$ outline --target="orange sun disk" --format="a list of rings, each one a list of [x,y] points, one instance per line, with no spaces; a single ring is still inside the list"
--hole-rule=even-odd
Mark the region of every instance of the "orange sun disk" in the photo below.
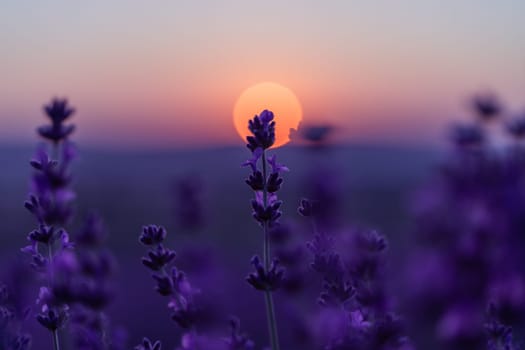
[[[299,101],[295,94],[289,89],[281,85],[271,82],[264,82],[255,85],[244,90],[237,100],[234,107],[233,114],[234,124],[237,131],[244,141],[250,134],[248,127],[248,121],[256,115],[259,115],[264,109],[268,109],[274,113],[274,119],[276,123],[275,131],[276,137],[275,143],[272,148],[282,146],[290,141],[290,129],[298,130],[297,129],[302,118],[302,109]]]

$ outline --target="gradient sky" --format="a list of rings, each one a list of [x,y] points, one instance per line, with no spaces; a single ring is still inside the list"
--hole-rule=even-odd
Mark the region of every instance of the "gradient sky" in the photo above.
[[[340,127],[338,140],[363,142],[438,143],[450,119],[467,117],[466,99],[471,93],[488,89],[496,91],[513,111],[525,110],[525,0],[488,0],[276,1],[122,0],[50,1],[3,0],[0,6],[0,143],[34,141],[33,127],[43,121],[41,105],[53,96],[67,96],[78,109],[75,121],[78,126],[77,140],[96,147],[209,145],[214,144],[240,144],[231,120],[234,101],[245,88],[262,81],[273,81],[292,89],[303,104],[305,123],[330,123]]]

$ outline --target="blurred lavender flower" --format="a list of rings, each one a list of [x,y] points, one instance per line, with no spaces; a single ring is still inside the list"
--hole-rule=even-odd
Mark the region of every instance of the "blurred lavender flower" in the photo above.
[[[485,138],[483,130],[477,125],[467,125],[457,124],[452,130],[451,137],[454,142],[459,148],[468,149],[475,149],[480,147],[483,143]]]
[[[392,302],[386,288],[385,275],[385,252],[387,247],[386,238],[374,231],[354,229],[336,236],[329,235],[323,232],[316,232],[315,237],[306,245],[314,257],[310,267],[322,277],[322,290],[318,300],[321,310],[311,327],[316,328],[324,326],[331,329],[320,333],[313,331],[315,342],[324,349],[405,350],[413,348],[404,332],[403,322],[391,309]],[[310,201],[302,199],[298,212],[305,217],[310,217]]]
[[[114,292],[111,278],[115,271],[115,264],[113,256],[104,246],[107,232],[101,217],[92,212],[86,219],[83,227],[76,237],[76,249],[68,271],[63,268],[61,290],[71,298],[71,302],[74,306],[71,311],[72,316],[71,327],[74,343],[78,349],[94,349],[111,350],[120,348],[121,338],[119,329],[113,329],[110,320],[106,315],[105,310],[113,298]]]
[[[74,158],[74,147],[69,141],[61,144],[62,150],[61,162],[51,159],[45,149],[41,147],[37,151],[35,157],[29,162],[35,171],[31,183],[31,193],[28,200],[24,204],[27,210],[31,212],[40,223],[62,226],[69,223],[73,213],[72,206],[72,200],[76,197],[71,187],[71,179],[70,168],[71,162]]]
[[[23,315],[17,315],[16,305],[13,305],[13,301],[6,285],[0,285],[0,349],[27,350],[31,348],[32,339],[30,335],[21,331],[22,325],[29,313],[29,309],[25,310]]]
[[[524,116],[520,116],[516,117],[507,123],[506,127],[507,131],[511,136],[517,140],[522,140],[525,136],[525,114]]]
[[[203,195],[203,186],[202,181],[197,175],[190,175],[177,180],[174,186],[175,210],[175,214],[179,228],[185,230],[193,232],[203,227],[205,223],[205,215]]]
[[[326,142],[327,139],[334,130],[334,127],[330,125],[311,125],[313,126],[304,127],[300,127],[301,135],[304,139],[313,143],[317,145],[321,145],[321,144]]]
[[[254,350],[255,348],[254,342],[245,335],[240,332],[240,322],[238,318],[232,317],[230,320],[231,333],[230,337],[225,340],[227,345],[227,350]]]
[[[318,201],[314,201],[305,198],[301,199],[300,204],[298,208],[298,212],[301,216],[306,217],[314,217],[317,213],[319,209],[319,203]]]
[[[479,118],[483,121],[488,121],[498,116],[501,112],[503,108],[501,103],[495,94],[488,92],[484,93],[475,95],[472,100],[472,106],[475,112]]]
[[[483,142],[484,132],[477,126],[472,129],[466,129],[464,140],[456,143],[461,146],[441,168],[438,176],[423,189],[414,203],[415,223],[414,241],[418,245],[407,262],[410,286],[407,290],[408,308],[423,342],[434,336],[438,338],[439,345],[448,349],[483,348],[487,345],[484,312],[486,305],[491,304],[494,317],[500,324],[516,326],[524,325],[525,299],[525,273],[521,249],[524,243],[522,232],[525,228],[525,167],[523,150],[519,148],[506,151],[496,152]],[[478,115],[486,119],[494,117],[502,107],[488,100],[480,104]],[[517,122],[509,132],[509,136],[519,138],[521,126]],[[493,331],[499,329],[492,320],[488,325]],[[476,152],[463,152],[465,147]],[[500,348],[506,348],[500,341]]]
[[[490,303],[488,313],[488,319],[485,325],[485,329],[487,337],[487,350],[517,350],[520,348],[516,346],[513,340],[512,327],[502,324],[498,319],[494,305]]]
[[[194,302],[194,297],[199,293],[198,289],[193,288],[187,279],[185,273],[172,266],[173,261],[175,257],[175,252],[163,246],[162,244],[166,236],[166,230],[162,227],[154,225],[144,226],[140,236],[139,241],[146,246],[151,247],[148,252],[148,256],[142,258],[143,265],[153,271],[152,277],[156,282],[156,290],[160,295],[169,297],[170,299],[168,306],[172,312],[172,319],[183,329],[193,328],[199,320],[201,311]]]
[[[69,106],[67,99],[54,98],[48,105],[44,106],[44,111],[51,121],[51,125],[42,126],[38,128],[38,133],[43,137],[57,143],[66,139],[74,130],[74,125],[64,125],[64,122],[74,114],[75,109]]]
[[[333,231],[339,227],[341,223],[341,215],[343,199],[342,194],[343,193],[341,181],[338,175],[338,171],[333,168],[332,164],[328,165],[314,164],[311,171],[308,174],[302,186],[305,190],[307,199],[303,202],[298,211],[301,215],[310,217],[310,221],[317,230]]]
[[[223,339],[200,335],[195,332],[190,332],[183,334],[181,341],[181,346],[175,350],[254,350],[255,348],[254,343],[245,335],[240,333],[240,321],[234,317],[230,319],[231,333],[229,337]]]
[[[70,186],[72,177],[69,168],[75,154],[72,144],[66,141],[67,137],[73,132],[74,126],[64,126],[63,122],[73,114],[74,110],[67,105],[67,100],[55,99],[43,109],[52,122],[52,126],[42,126],[37,130],[40,135],[51,141],[56,159],[51,159],[45,148],[39,148],[34,158],[29,162],[35,171],[31,182],[32,192],[24,205],[29,212],[33,214],[38,223],[38,227],[29,233],[27,238],[30,244],[21,250],[32,256],[32,266],[43,275],[45,287],[41,287],[37,303],[41,306],[41,311],[36,318],[40,324],[51,331],[53,335],[53,342],[55,350],[60,349],[58,330],[64,326],[69,316],[69,307],[66,299],[60,298],[65,295],[55,293],[58,289],[56,288],[57,274],[61,269],[60,261],[73,247],[68,234],[63,227],[72,217],[72,201],[75,196]]]
[[[274,254],[276,258],[286,271],[286,275],[283,275],[281,284],[282,288],[281,290],[293,298],[303,291],[307,285],[307,281],[310,274],[308,267],[307,256],[305,253],[304,241],[299,237],[295,233],[289,225],[281,224],[269,230],[270,241],[274,248]]]

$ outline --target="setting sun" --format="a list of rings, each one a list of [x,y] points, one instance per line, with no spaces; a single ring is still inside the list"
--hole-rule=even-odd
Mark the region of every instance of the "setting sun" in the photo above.
[[[291,129],[297,130],[299,124],[302,118],[302,109],[299,101],[295,94],[289,89],[281,85],[271,82],[264,82],[255,85],[244,90],[237,100],[233,109],[234,124],[237,131],[244,141],[249,134],[248,127],[248,121],[265,109],[271,110],[274,114],[276,123],[276,140],[273,147],[279,147],[289,142]]]

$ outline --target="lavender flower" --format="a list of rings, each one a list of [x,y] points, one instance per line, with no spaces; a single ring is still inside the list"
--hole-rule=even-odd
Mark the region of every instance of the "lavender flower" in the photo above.
[[[386,239],[375,231],[363,230],[352,230],[337,236],[317,232],[312,240],[306,245],[314,256],[310,267],[322,277],[322,290],[317,302],[323,309],[312,327],[321,327],[321,324],[327,324],[331,329],[317,336],[317,341],[324,349],[362,349],[371,350],[412,349],[404,332],[403,323],[399,317],[390,310],[383,272],[385,268],[384,254],[387,247]],[[309,201],[301,200],[299,212],[309,214]]]
[[[269,229],[275,227],[281,215],[280,209],[282,202],[277,199],[277,192],[281,187],[283,181],[280,175],[282,171],[288,171],[288,168],[277,163],[276,156],[266,157],[266,150],[275,143],[275,125],[274,116],[271,111],[263,110],[260,115],[249,121],[248,128],[253,135],[247,137],[247,146],[252,152],[252,157],[242,165],[250,167],[252,172],[246,182],[255,193],[255,197],[252,201],[253,217],[263,228],[264,239],[263,256],[263,265],[257,256],[251,259],[256,271],[249,275],[246,280],[257,290],[264,291],[265,297],[271,344],[273,350],[279,350],[279,345],[273,300],[271,292],[279,287],[282,282],[284,271],[278,267],[276,262],[270,263],[270,240]],[[268,176],[268,166],[272,167],[271,172]],[[260,159],[262,170],[257,167]]]
[[[187,279],[185,274],[172,265],[175,256],[175,252],[169,249],[165,248],[162,244],[166,236],[166,230],[162,227],[154,225],[144,226],[140,236],[139,241],[146,246],[152,247],[148,252],[148,256],[141,259],[145,266],[154,272],[152,276],[156,283],[155,289],[159,294],[170,298],[168,305],[172,312],[172,319],[182,328],[188,329],[194,327],[199,320],[199,316],[201,311],[194,302],[194,298],[200,291],[193,288]]]
[[[464,125],[458,124],[453,128],[452,132],[451,137],[454,142],[458,147],[466,149],[477,148],[483,144],[485,137],[483,131],[479,126],[475,125]]]
[[[38,133],[43,137],[57,143],[66,139],[74,130],[74,125],[64,125],[64,122],[74,114],[75,109],[69,106],[67,99],[54,98],[48,105],[44,106],[44,111],[51,121],[51,125],[42,126],[38,128]]]
[[[255,267],[256,272],[249,274],[246,279],[250,285],[252,285],[255,289],[263,291],[273,291],[278,289],[281,285],[283,281],[284,270],[281,268],[279,268],[279,261],[276,259],[273,260],[270,268],[267,272],[261,263],[258,256],[254,256],[251,261],[252,265]]]
[[[71,257],[71,261],[65,262],[62,271],[62,292],[71,299],[70,303],[74,306],[71,310],[71,329],[74,344],[80,349],[95,349],[111,350],[116,349],[121,340],[119,330],[113,329],[110,321],[106,314],[105,310],[114,297],[114,290],[111,280],[116,268],[113,256],[104,246],[107,232],[100,216],[92,212],[86,219],[84,225],[76,237],[75,255]]]
[[[162,269],[168,264],[175,258],[175,253],[169,249],[164,248],[160,243],[155,250],[151,250],[148,252],[148,256],[142,259],[142,263],[147,267],[152,270],[157,271]]]
[[[38,228],[30,232],[27,238],[30,244],[21,250],[33,256],[31,266],[44,274],[46,287],[42,287],[38,302],[42,311],[37,315],[37,319],[40,324],[51,331],[53,335],[53,342],[55,350],[60,349],[58,330],[64,326],[69,316],[69,307],[64,299],[60,299],[61,295],[55,294],[55,277],[56,260],[74,246],[69,239],[69,235],[62,227],[70,221],[72,214],[72,201],[74,194],[70,187],[71,181],[69,166],[74,157],[74,152],[71,144],[65,141],[68,135],[72,134],[73,126],[64,126],[63,122],[73,114],[74,110],[67,106],[67,101],[55,99],[45,109],[46,114],[52,120],[52,125],[40,127],[38,131],[41,136],[52,141],[56,157],[60,155],[60,159],[52,159],[44,148],[38,149],[35,158],[29,162],[35,171],[32,181],[32,188],[33,194],[29,194],[29,200],[25,202],[24,206],[36,219],[38,223]]]
[[[68,311],[68,307],[60,305],[49,307],[46,303],[42,307],[42,311],[37,315],[37,319],[40,324],[54,333],[56,333],[56,331],[64,326],[69,317]]]
[[[525,116],[520,116],[513,119],[507,123],[506,127],[507,131],[511,136],[517,140],[522,140],[525,136]]]
[[[439,345],[448,349],[481,348],[487,346],[486,333],[497,340],[488,343],[489,348],[504,348],[508,331],[495,323],[506,327],[523,325],[525,306],[525,282],[522,256],[525,201],[523,185],[525,179],[523,150],[519,147],[510,151],[494,151],[490,144],[484,144],[480,134],[490,132],[476,127],[475,132],[459,145],[474,146],[475,152],[464,152],[464,146],[442,165],[438,176],[424,188],[416,199],[414,242],[418,244],[408,263],[409,288],[407,297],[411,316],[417,321],[420,332],[438,337]],[[501,106],[496,107],[485,101],[487,105],[479,108],[479,116],[492,117],[501,110]],[[484,311],[487,304],[492,304],[491,321],[484,321]],[[508,136],[519,139],[521,131],[518,123]]]
[[[269,148],[274,144],[275,140],[275,121],[273,121],[274,116],[272,111],[267,110],[263,110],[259,116],[256,115],[253,119],[249,121],[248,128],[253,135],[247,137],[247,146],[253,153],[257,148],[261,148],[263,151]]]
[[[144,227],[142,232],[139,238],[139,241],[146,246],[157,245],[162,243],[166,237],[166,230],[162,227],[154,225],[150,225]]]
[[[475,112],[479,118],[483,121],[487,121],[493,119],[502,112],[502,106],[497,96],[491,93],[484,93],[475,95],[472,100],[472,106]]]

